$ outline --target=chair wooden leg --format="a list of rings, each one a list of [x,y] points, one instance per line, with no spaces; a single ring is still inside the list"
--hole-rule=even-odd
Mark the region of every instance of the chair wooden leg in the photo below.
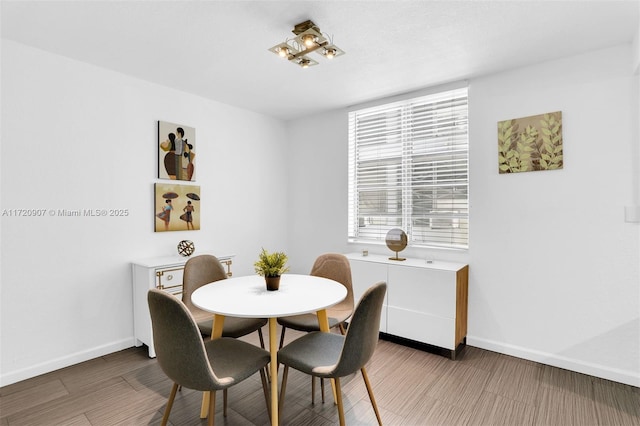
[[[286,382],[287,384],[289,365],[284,365],[283,375],[281,389],[278,404],[278,413],[282,413],[283,406],[286,388]],[[279,414],[278,418],[281,418]],[[273,382],[272,385],[273,387]]]
[[[226,417],[227,417],[227,409],[228,393],[228,389],[224,389],[223,392],[223,416]]]
[[[260,369],[260,373],[265,401],[267,406],[267,410],[270,420],[271,418],[271,407],[268,388],[267,387],[267,376],[265,373],[266,367]]]
[[[260,328],[257,330],[258,332],[260,344],[262,349],[265,349],[264,339],[263,337],[262,328]]]
[[[379,411],[376,403],[368,376],[364,367],[361,370],[361,371],[369,396],[373,408],[379,425],[382,426],[382,423]]]
[[[210,391],[209,394],[209,405],[208,422],[208,426],[214,426],[215,409],[216,395],[216,391]]]
[[[172,406],[179,386],[177,383],[174,383],[166,406],[161,425],[166,426]]]
[[[340,426],[345,426],[344,408],[343,405],[342,394],[340,384],[340,379],[335,377],[336,397],[337,401],[339,418]]]
[[[321,390],[321,398],[323,405],[325,402],[325,386],[324,379],[322,378],[320,378]]]

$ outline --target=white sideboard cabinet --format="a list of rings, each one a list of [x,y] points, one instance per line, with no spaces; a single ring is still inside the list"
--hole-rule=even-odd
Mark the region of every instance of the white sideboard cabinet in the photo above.
[[[372,254],[364,257],[361,253],[351,253],[347,255],[351,266],[355,301],[359,300],[364,291],[378,281],[387,281],[387,292],[381,318],[380,331],[390,336],[395,336],[447,350],[451,359],[455,359],[457,352],[466,345],[468,293],[468,265],[434,260],[430,263],[423,259],[407,259],[403,261],[390,260],[388,256]]]
[[[178,297],[182,295],[183,274],[184,266],[190,257],[174,256],[143,259],[132,263],[133,309],[135,346],[146,344],[149,349],[149,357],[155,358],[155,353],[151,321],[147,299],[148,290],[152,288],[162,289]],[[232,275],[231,266],[234,255],[216,256],[226,269],[228,277]],[[195,253],[192,257],[199,255],[208,253]]]

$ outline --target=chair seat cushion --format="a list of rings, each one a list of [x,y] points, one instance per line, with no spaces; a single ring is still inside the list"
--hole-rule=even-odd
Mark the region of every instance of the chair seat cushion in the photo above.
[[[283,317],[278,318],[278,323],[285,327],[304,332],[319,331],[319,327],[317,315],[314,313],[308,313],[310,314],[305,314]],[[351,310],[334,310],[328,309],[327,312],[329,324],[330,328],[336,327],[341,323],[347,320],[351,315]]]
[[[284,347],[278,353],[278,362],[305,373],[319,377],[332,377],[331,374],[335,368],[340,356],[344,342],[344,336],[334,333],[312,332],[295,340]]]
[[[224,388],[234,385],[249,377],[261,368],[265,367],[270,360],[270,355],[267,351],[256,346],[243,341],[232,338],[223,338],[205,341],[205,346],[208,358],[214,373]],[[183,368],[190,368],[186,364]]]
[[[265,318],[249,318],[225,317],[222,337],[231,337],[236,338],[244,336],[252,332],[257,330],[267,324],[268,320]],[[212,332],[213,314],[206,319],[198,319],[197,322],[199,328],[202,334],[210,336]]]
[[[305,332],[318,331],[320,330],[318,322],[318,318],[316,314],[300,314],[300,315],[281,317],[277,320],[280,325],[292,329]],[[332,328],[338,325],[339,321],[333,317],[329,317],[329,327]]]

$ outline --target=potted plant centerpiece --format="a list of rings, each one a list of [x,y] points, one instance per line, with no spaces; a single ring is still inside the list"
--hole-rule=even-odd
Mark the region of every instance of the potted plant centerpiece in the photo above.
[[[288,259],[287,255],[283,252],[277,252],[269,253],[266,249],[262,248],[259,258],[254,264],[255,270],[257,274],[265,277],[267,290],[272,291],[278,290],[281,275],[289,270],[289,268],[286,264]]]

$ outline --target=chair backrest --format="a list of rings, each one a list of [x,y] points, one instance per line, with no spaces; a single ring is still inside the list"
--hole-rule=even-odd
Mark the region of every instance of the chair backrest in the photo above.
[[[341,283],[347,290],[347,297],[342,301],[330,309],[348,309],[353,311],[354,305],[354,299],[350,264],[346,256],[336,253],[326,253],[318,257],[315,261],[310,273],[310,275],[331,279]]]
[[[387,287],[386,282],[378,282],[369,288],[362,296],[354,312],[348,327],[340,357],[335,367],[334,374],[338,377],[344,377],[360,370],[371,358],[375,350],[378,341],[381,312],[383,302]]]
[[[186,305],[189,310],[195,311],[199,310],[193,304],[191,300],[192,293],[197,289],[205,284],[220,280],[227,278],[227,274],[223,266],[215,256],[211,255],[200,255],[189,259],[185,264],[183,276],[183,283],[182,302]]]
[[[181,301],[173,295],[158,289],[149,289],[148,294],[148,301],[152,324],[154,343],[157,360],[165,374],[173,381],[187,388],[204,391],[218,388],[218,381],[211,368],[200,332],[191,314]]]

